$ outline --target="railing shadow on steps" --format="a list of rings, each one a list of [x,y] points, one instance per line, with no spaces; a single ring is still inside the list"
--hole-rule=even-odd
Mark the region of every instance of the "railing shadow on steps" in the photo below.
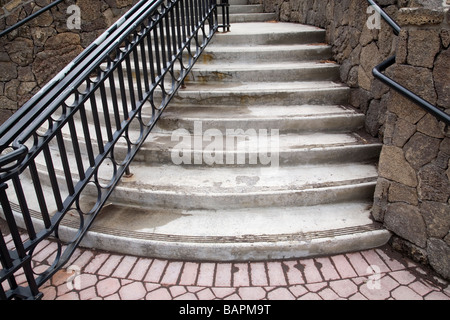
[[[378,65],[373,69],[373,73],[374,77],[378,79],[408,99],[416,104],[439,120],[444,122],[446,125],[450,125],[450,115],[434,105],[420,97],[416,94],[407,89],[403,86],[394,80],[385,75],[383,72],[396,63],[396,56],[392,56]],[[401,31],[401,27],[378,5],[376,1],[372,0],[367,0],[371,6],[375,9],[388,24],[393,30],[394,34],[398,36]]]
[[[38,289],[67,263],[117,184],[124,175],[137,152],[202,52],[219,28],[229,32],[228,0],[168,0],[144,1],[139,2],[52,80],[0,127],[0,213],[7,224],[10,233],[9,237],[0,236],[0,300],[43,298]],[[57,245],[55,259],[50,266],[33,266],[33,255],[40,242],[50,237],[54,238]],[[62,221],[67,219],[76,223],[78,231],[71,241],[63,244],[59,236],[63,232]],[[96,202],[87,207],[82,198],[87,194],[94,195]],[[222,7],[222,24],[218,18],[218,7]],[[26,278],[26,284],[18,284],[17,277]],[[46,187],[51,190],[51,196],[43,196]],[[19,231],[19,226],[26,231],[26,236]],[[137,127],[139,136],[132,134]]]

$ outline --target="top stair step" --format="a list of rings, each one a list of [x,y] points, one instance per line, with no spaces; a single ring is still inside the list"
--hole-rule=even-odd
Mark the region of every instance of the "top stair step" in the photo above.
[[[232,31],[227,33],[218,33],[213,39],[211,44],[218,45],[225,45],[234,46],[243,44],[247,46],[264,45],[278,45],[322,43],[325,41],[325,30],[316,27],[304,25],[278,22],[252,22],[250,23],[236,23],[232,25]]]
[[[239,5],[249,5],[248,0],[228,0],[228,1],[230,5],[230,6]]]

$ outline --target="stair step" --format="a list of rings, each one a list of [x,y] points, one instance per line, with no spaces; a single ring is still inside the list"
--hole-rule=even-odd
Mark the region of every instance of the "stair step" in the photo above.
[[[185,80],[186,85],[190,82],[204,82],[206,83],[217,82],[221,83],[239,81],[245,82],[252,81],[264,82],[291,81],[333,81],[339,79],[339,67],[336,63],[316,62],[284,63],[274,63],[270,64],[240,64],[232,63],[220,65],[218,64],[197,64]]]
[[[276,13],[244,13],[240,14],[234,13],[235,14],[230,14],[230,24],[243,23],[259,22],[274,21],[277,17]],[[218,18],[220,24],[222,20],[220,14]]]
[[[248,0],[228,0],[228,3],[231,5],[229,6],[242,5],[248,5]]]
[[[320,133],[299,135],[289,134],[275,136],[270,132],[261,134],[255,131],[255,135],[251,135],[247,128],[247,135],[239,135],[231,139],[225,135],[218,142],[215,137],[212,143],[210,140],[205,141],[205,136],[183,135],[183,132],[172,134],[157,133],[151,134],[135,160],[149,164],[166,163],[174,162],[174,158],[186,157],[187,161],[183,161],[182,165],[195,164],[195,159],[210,159],[208,166],[231,166],[225,159],[241,159],[242,165],[248,166],[252,158],[260,165],[273,165],[267,161],[262,163],[258,155],[262,153],[267,154],[277,146],[278,162],[280,166],[291,166],[299,164],[322,164],[352,162],[369,162],[377,160],[381,149],[380,143],[362,143],[361,138],[355,134],[326,134]],[[126,153],[125,145],[116,151]],[[264,143],[266,137],[271,140],[259,147],[258,143]],[[234,165],[239,165],[237,160],[234,160]],[[211,154],[217,155],[217,160]],[[258,134],[263,135],[261,139]],[[201,163],[205,165],[205,160]]]
[[[235,5],[230,5],[229,10],[230,15],[239,14],[260,13],[265,13],[263,12],[264,10],[263,5],[259,4],[233,4]],[[219,6],[219,8],[218,13],[221,14],[222,10]]]
[[[315,27],[304,25],[290,23],[274,22],[267,22],[263,23],[236,23],[232,25],[232,31],[227,33],[217,33],[212,40],[210,44],[219,45],[226,45],[231,46],[244,45],[248,46],[263,45],[282,45],[323,43],[325,40],[325,30]]]
[[[271,61],[271,62],[280,61],[294,61],[327,60],[331,58],[331,47],[324,44],[305,44],[252,46],[250,47],[241,45],[231,46],[221,46],[217,43],[216,45],[207,47],[200,57],[198,63],[216,64],[220,64],[224,62],[224,60],[245,63],[243,62],[257,63]]]
[[[377,176],[376,170],[373,165],[351,163],[349,164],[327,165],[326,167],[314,165],[303,165],[292,167],[261,167],[257,166],[243,167],[189,167],[174,165],[156,165],[149,167],[137,164],[132,167],[133,179],[125,180],[116,189],[112,196],[111,201],[133,205],[137,204],[146,207],[165,207],[168,203],[172,208],[185,209],[212,209],[263,207],[282,205],[287,207],[313,205],[335,202],[350,201],[370,198],[373,194]]]
[[[204,130],[211,129],[216,129],[224,131],[228,129],[262,129],[269,128],[276,129],[283,133],[290,132],[315,132],[319,131],[326,132],[337,131],[341,132],[346,131],[356,130],[360,128],[364,125],[364,115],[344,106],[326,105],[260,106],[235,107],[223,106],[213,106],[209,107],[201,106],[191,106],[185,105],[180,107],[173,105],[168,107],[158,123],[158,128],[165,130],[175,130],[179,128],[183,128],[191,132],[193,132],[196,121],[201,121]]]
[[[190,84],[185,90],[179,90],[177,96],[173,99],[173,104],[194,105],[221,105],[225,104],[230,105],[250,106],[267,104],[272,105],[282,104],[287,105],[312,104],[348,104],[348,98],[349,88],[341,84],[330,81],[307,81],[303,82],[286,82],[262,83],[255,82],[247,83],[236,83],[224,84],[219,86],[212,84]]]
[[[376,247],[384,245],[391,234],[370,220],[369,203],[353,202],[317,207],[269,208],[226,210],[176,210],[150,209],[112,204],[104,208],[86,237],[83,241],[83,245],[115,252],[166,259],[201,261],[253,261],[297,258],[333,254]],[[77,221],[63,221],[69,227],[76,227]]]

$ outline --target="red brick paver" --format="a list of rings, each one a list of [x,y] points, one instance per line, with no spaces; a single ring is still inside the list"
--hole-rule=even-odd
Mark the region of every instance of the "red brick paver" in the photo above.
[[[450,284],[425,267],[403,257],[388,246],[381,248],[339,255],[281,261],[228,263],[171,261],[122,255],[85,249],[77,249],[66,269],[58,271],[41,289],[44,295],[44,300],[56,300],[60,299],[77,300],[103,299],[108,300],[214,300],[333,300],[337,299],[352,300],[450,300]],[[41,246],[36,256],[40,260],[35,262],[39,269],[53,261],[56,249],[53,243],[49,242]]]

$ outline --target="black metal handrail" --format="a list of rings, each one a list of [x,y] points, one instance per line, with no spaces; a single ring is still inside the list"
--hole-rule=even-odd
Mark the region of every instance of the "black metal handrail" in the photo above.
[[[0,130],[0,196],[1,212],[9,227],[10,235],[7,239],[1,233],[0,242],[0,299],[40,299],[39,287],[66,264],[134,158],[137,152],[206,46],[220,27],[230,28],[226,19],[219,26],[217,8],[221,6],[228,11],[227,0],[217,4],[216,0],[144,0],[135,5],[128,13],[110,28],[25,105]],[[58,249],[50,266],[34,266],[32,257],[39,243],[50,237],[54,238]],[[78,230],[68,243],[63,243],[62,236],[67,222],[78,224]],[[17,277],[26,277],[26,285],[17,282]],[[50,190],[51,196],[44,197],[45,189]],[[26,236],[19,232],[19,225],[26,231]]]
[[[39,16],[65,0],[58,0],[53,2],[34,13],[28,16],[22,20],[18,22],[12,26],[0,32],[0,38],[8,34],[22,26],[28,22],[35,19]]]
[[[445,112],[406,88],[394,80],[382,73],[396,62],[396,56],[392,56],[375,67],[372,72],[375,77],[402,95],[419,106],[426,111],[431,114],[439,120],[442,121],[448,125],[450,125],[450,115]],[[401,28],[375,1],[371,0],[367,0],[370,4],[381,16],[389,25],[393,30],[395,35],[399,36]]]

